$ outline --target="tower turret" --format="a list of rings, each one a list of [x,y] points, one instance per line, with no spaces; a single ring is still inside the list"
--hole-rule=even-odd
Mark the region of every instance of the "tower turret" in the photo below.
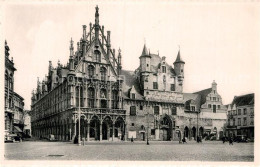
[[[182,84],[184,77],[184,66],[185,62],[181,59],[180,51],[179,49],[177,56],[177,57],[174,63],[174,69],[175,73],[178,78],[179,85],[183,85]]]
[[[150,64],[151,58],[150,54],[149,54],[145,44],[144,45],[143,50],[141,56],[139,57],[140,61],[141,72],[150,72]]]

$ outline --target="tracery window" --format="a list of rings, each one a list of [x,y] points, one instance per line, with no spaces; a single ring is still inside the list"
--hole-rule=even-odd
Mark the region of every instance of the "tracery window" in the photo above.
[[[94,102],[95,96],[95,92],[94,88],[90,87],[92,88],[88,88],[88,107],[93,108],[94,108]]]
[[[102,67],[101,67],[100,71],[101,75],[101,80],[104,80],[105,82],[106,78],[106,68]]]
[[[88,68],[88,74],[90,78],[93,78],[95,73],[95,71],[94,73],[95,69],[93,65],[89,65]]]

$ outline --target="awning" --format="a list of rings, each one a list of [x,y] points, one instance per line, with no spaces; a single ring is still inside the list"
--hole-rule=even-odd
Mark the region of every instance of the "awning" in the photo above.
[[[14,126],[14,132],[17,132],[22,133],[23,132],[18,126]]]

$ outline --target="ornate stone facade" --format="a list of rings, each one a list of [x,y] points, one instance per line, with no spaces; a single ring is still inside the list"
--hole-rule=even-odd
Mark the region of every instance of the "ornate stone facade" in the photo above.
[[[9,59],[10,52],[9,54],[10,49],[7,43],[7,41],[5,41],[5,139],[8,140],[10,139],[9,135],[12,134],[21,133],[23,129],[24,123],[23,124],[24,101],[23,97],[22,97],[14,91],[14,71],[15,73],[16,69],[14,66],[13,58]]]
[[[110,30],[105,36],[104,31],[104,27],[99,25],[99,13],[97,6],[95,16],[95,25],[90,24],[88,34],[85,24],[83,27],[83,34],[77,46],[75,54],[73,42],[71,39],[69,62],[65,65],[58,64],[56,68],[49,64],[49,73],[42,82],[38,81],[37,88],[32,94],[32,103],[31,107],[32,123],[32,135],[40,137],[47,137],[52,133],[58,140],[72,140],[76,137],[88,140],[127,140],[134,138],[137,140],[144,140],[148,137],[152,140],[179,140],[184,136],[189,138],[196,137],[199,133],[195,130],[200,128],[201,135],[203,135],[206,126],[211,131],[208,133],[219,133],[221,124],[226,118],[218,115],[225,112],[222,103],[214,101],[210,102],[211,98],[216,96],[210,92],[183,93],[184,71],[185,62],[181,58],[180,50],[173,65],[167,64],[165,55],[162,57],[158,54],[149,53],[145,44],[140,57],[140,66],[134,71],[127,71],[122,69],[121,64],[121,50],[119,49],[117,55],[114,49],[111,49],[110,36]],[[208,104],[216,105],[221,107],[216,109],[216,113],[212,108],[208,109]],[[217,130],[214,131],[215,122],[221,122],[218,126]],[[209,89],[213,91],[213,87]]]

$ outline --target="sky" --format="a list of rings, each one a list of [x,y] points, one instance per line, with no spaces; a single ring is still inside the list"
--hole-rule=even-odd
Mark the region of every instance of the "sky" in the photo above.
[[[83,2],[78,0],[73,3],[52,2],[44,3],[39,1],[34,3],[6,3],[2,6],[3,36],[7,41],[10,48],[10,56],[13,57],[16,69],[14,90],[25,98],[25,109],[30,109],[32,91],[37,85],[37,76],[42,80],[48,71],[48,62],[51,61],[56,67],[58,59],[63,65],[69,61],[69,42],[71,38],[76,42],[82,37],[82,25],[86,24],[88,31],[90,22],[94,23],[95,5],[99,5],[100,25],[105,25],[105,31],[111,30],[111,43],[113,48],[122,50],[122,69],[134,71],[139,65],[139,56],[141,55],[144,42],[151,53],[159,53],[160,57],[165,56],[168,64],[173,65],[180,47],[181,56],[185,63],[184,92],[194,92],[211,87],[211,83],[215,80],[218,85],[218,92],[222,96],[223,104],[230,104],[235,96],[251,93],[257,93],[259,82],[259,70],[260,40],[259,36],[260,22],[260,12],[259,4],[240,2],[235,3],[219,2],[205,2],[155,1],[109,1],[100,2],[96,1]]]

